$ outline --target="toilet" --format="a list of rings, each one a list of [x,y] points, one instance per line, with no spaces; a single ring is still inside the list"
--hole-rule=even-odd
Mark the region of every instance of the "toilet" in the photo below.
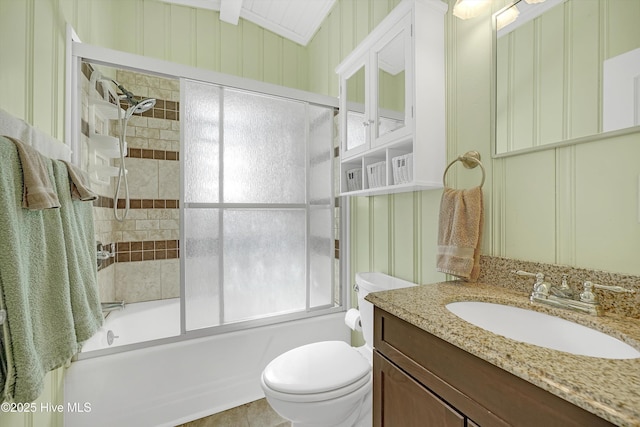
[[[415,286],[416,284],[380,273],[364,272],[356,274],[356,286],[361,326],[365,341],[363,346],[355,348],[342,341],[326,341],[309,344],[295,348],[277,357],[268,364],[261,375],[261,386],[270,405],[280,416],[292,422],[293,427],[368,427],[372,425],[372,381],[373,331],[373,305],[364,299],[367,294],[371,292]]]

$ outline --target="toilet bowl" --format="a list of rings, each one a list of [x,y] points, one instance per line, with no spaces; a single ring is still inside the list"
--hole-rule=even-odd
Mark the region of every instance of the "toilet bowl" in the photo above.
[[[356,285],[362,331],[365,338],[365,345],[355,348],[342,341],[326,341],[309,344],[295,348],[277,357],[268,364],[261,375],[261,386],[270,405],[280,416],[292,422],[293,427],[367,427],[372,425],[372,374],[371,369],[373,345],[373,305],[363,298],[371,292],[415,286],[415,284],[380,273],[356,273]]]

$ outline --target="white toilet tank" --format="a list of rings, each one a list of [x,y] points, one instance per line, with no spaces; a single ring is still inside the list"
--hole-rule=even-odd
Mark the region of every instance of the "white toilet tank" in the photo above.
[[[364,338],[368,347],[373,349],[373,305],[369,302],[365,300],[366,294],[373,292],[417,286],[417,284],[387,275],[382,273],[374,272],[361,272],[356,274],[356,288],[358,299],[358,305],[360,313],[361,325]]]

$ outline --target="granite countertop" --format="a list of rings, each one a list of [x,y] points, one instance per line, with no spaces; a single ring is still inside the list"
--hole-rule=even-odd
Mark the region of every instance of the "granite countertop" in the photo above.
[[[366,299],[378,307],[474,355],[619,426],[640,426],[640,359],[605,359],[576,355],[516,341],[500,336],[468,323],[447,310],[445,304],[458,301],[480,301],[504,304],[524,308],[555,315],[612,335],[640,350],[640,320],[608,314],[600,317],[529,303],[528,296],[520,292],[483,284],[454,281],[379,292],[369,294]]]

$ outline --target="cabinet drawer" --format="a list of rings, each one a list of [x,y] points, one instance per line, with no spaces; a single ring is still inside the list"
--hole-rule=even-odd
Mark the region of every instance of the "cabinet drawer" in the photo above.
[[[607,421],[564,400],[483,360],[452,345],[447,342],[376,307],[374,313],[374,347],[383,355],[426,387],[480,425],[557,426],[612,426]]]
[[[420,427],[427,426],[450,427],[465,427],[465,417],[436,396],[412,378],[396,367],[377,352],[374,352],[373,360],[374,378],[374,407],[380,409],[374,411],[374,427]]]

